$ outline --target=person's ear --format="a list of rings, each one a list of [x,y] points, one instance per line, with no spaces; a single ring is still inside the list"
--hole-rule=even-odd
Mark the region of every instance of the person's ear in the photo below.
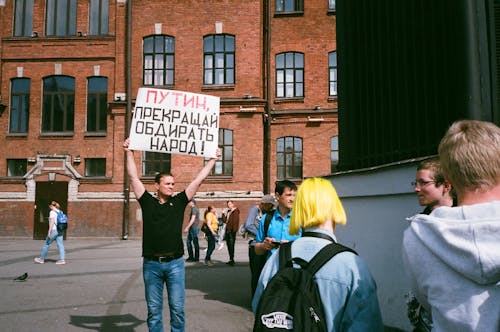
[[[446,193],[447,191],[447,193],[451,191],[452,187],[450,182],[447,180],[445,180],[443,184],[443,186]]]

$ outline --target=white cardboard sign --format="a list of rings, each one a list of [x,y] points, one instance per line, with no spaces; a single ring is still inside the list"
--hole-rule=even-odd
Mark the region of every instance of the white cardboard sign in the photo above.
[[[213,96],[174,90],[147,88],[140,88],[138,93],[131,123],[129,149],[137,150],[201,156],[209,158],[216,157],[216,151],[218,144],[220,98]]]

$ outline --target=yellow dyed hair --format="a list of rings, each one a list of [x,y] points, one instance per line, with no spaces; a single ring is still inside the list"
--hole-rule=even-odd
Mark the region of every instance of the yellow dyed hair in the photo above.
[[[291,218],[290,227],[290,234],[298,234],[299,229],[317,226],[325,222],[326,220],[331,219],[333,223],[346,225],[346,214],[334,187],[329,180],[321,178],[308,178],[300,186],[298,190],[294,201]]]

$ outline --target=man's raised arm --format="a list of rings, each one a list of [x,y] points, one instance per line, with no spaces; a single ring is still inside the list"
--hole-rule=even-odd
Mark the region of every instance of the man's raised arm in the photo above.
[[[123,144],[123,147],[126,152],[126,162],[127,172],[129,176],[133,191],[137,200],[145,193],[145,188],[143,184],[140,180],[138,174],[137,168],[135,163],[134,152],[128,148],[129,146],[129,138],[127,138]]]
[[[216,161],[220,158],[221,154],[221,150],[217,147],[216,156],[216,157],[210,159],[198,174],[195,179],[191,182],[185,190],[186,195],[189,200],[191,200],[195,195],[199,187],[205,178],[209,175],[211,170],[214,166]]]

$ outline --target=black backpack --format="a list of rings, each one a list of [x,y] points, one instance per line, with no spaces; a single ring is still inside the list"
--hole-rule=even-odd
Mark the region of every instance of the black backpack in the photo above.
[[[281,244],[279,251],[279,270],[270,280],[259,301],[256,313],[253,331],[305,331],[309,332],[320,331],[327,331],[324,311],[319,291],[313,275],[327,262],[338,253],[345,251],[356,252],[349,248],[336,243],[330,236],[320,233],[306,232],[301,236],[309,236],[325,238],[333,242],[322,248],[309,262],[297,257],[291,258],[291,242]],[[300,268],[293,267],[293,263],[299,264]]]

